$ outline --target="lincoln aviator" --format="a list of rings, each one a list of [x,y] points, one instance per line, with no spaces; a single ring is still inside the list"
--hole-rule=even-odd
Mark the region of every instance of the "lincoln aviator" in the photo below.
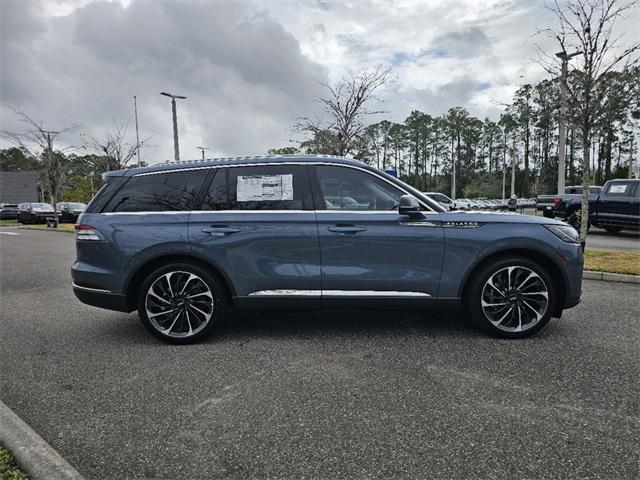
[[[578,235],[572,227],[554,219],[516,214],[446,210],[437,202],[394,177],[355,160],[323,156],[270,156],[175,162],[105,173],[105,185],[81,214],[76,225],[77,260],[72,265],[73,291],[80,301],[93,306],[126,312],[137,310],[143,325],[155,336],[169,343],[192,343],[212,334],[231,309],[417,308],[462,302],[474,324],[499,337],[520,338],[533,334],[580,301],[583,257]]]

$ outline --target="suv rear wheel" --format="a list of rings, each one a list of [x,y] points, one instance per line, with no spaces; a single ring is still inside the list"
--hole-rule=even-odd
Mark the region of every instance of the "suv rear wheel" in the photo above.
[[[556,304],[557,298],[551,277],[546,270],[536,263],[521,257],[511,257],[494,261],[482,267],[470,281],[471,287],[466,291],[465,304],[475,324],[496,335],[508,338],[523,338],[533,334],[543,328],[549,320]]]
[[[225,295],[220,281],[208,271],[188,263],[175,263],[161,267],[150,274],[143,283],[138,297],[138,312],[144,326],[155,336],[168,343],[179,344],[194,343],[210,335],[225,313],[227,304]]]

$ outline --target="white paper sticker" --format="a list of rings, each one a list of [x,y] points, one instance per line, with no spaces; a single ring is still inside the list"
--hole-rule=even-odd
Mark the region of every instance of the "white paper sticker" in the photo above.
[[[609,193],[625,193],[627,188],[628,184],[619,184],[617,185],[612,185],[609,190]]]
[[[293,200],[293,174],[287,174],[285,175],[273,175],[237,176],[237,202],[260,201],[270,201]]]

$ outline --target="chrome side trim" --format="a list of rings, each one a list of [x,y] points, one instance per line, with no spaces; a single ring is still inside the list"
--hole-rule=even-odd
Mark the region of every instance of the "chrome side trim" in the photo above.
[[[441,224],[436,223],[427,221],[417,221],[413,222],[399,222],[400,225],[405,226],[409,226],[428,227],[441,227]]]
[[[117,215],[187,215],[193,213],[190,211],[138,211],[136,212],[100,212],[99,215],[108,215],[112,216]]]
[[[263,290],[249,293],[248,296],[297,296],[318,297],[322,296],[341,297],[397,297],[401,298],[408,297],[431,297],[431,295],[424,292],[402,291],[381,291],[365,290],[361,291],[333,290],[306,290],[283,289],[279,290]]]
[[[394,210],[390,211],[349,210],[257,210],[194,210],[190,211],[149,211],[127,212],[102,212],[101,215],[185,215],[218,214],[301,214],[314,213],[318,215],[353,214],[373,215],[374,214],[393,214],[400,217],[398,212]],[[425,215],[431,215],[439,213],[434,211],[421,212]],[[413,223],[425,223],[423,222],[399,222],[403,225]]]
[[[312,214],[315,212],[312,210],[195,210],[188,213],[195,215],[200,214],[214,214],[216,213],[229,214],[286,214],[290,213],[295,214]]]
[[[322,296],[330,296],[341,297],[345,296],[370,297],[431,297],[431,295],[423,292],[403,291],[370,291],[366,290],[360,291],[330,290],[322,290]]]
[[[81,286],[76,284],[72,281],[73,288],[76,288],[80,290],[88,291],[96,293],[103,293],[112,294],[112,292],[108,290],[95,288]]]
[[[305,290],[283,289],[278,290],[263,290],[249,293],[248,296],[298,296],[321,297],[321,290]]]

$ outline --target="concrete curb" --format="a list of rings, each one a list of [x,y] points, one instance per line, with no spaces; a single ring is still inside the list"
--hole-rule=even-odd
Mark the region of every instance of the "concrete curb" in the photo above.
[[[67,230],[55,228],[41,228],[25,226],[21,226],[17,228],[20,229],[30,230],[37,231],[53,232],[60,233],[72,233],[70,234],[76,233],[72,230]]]
[[[45,441],[0,400],[0,444],[11,451],[18,466],[28,475],[31,480],[84,480],[84,478]]]
[[[591,271],[585,270],[583,273],[583,279],[604,281],[607,282],[614,282],[636,284],[640,284],[640,276],[634,275],[603,272],[595,271]]]

